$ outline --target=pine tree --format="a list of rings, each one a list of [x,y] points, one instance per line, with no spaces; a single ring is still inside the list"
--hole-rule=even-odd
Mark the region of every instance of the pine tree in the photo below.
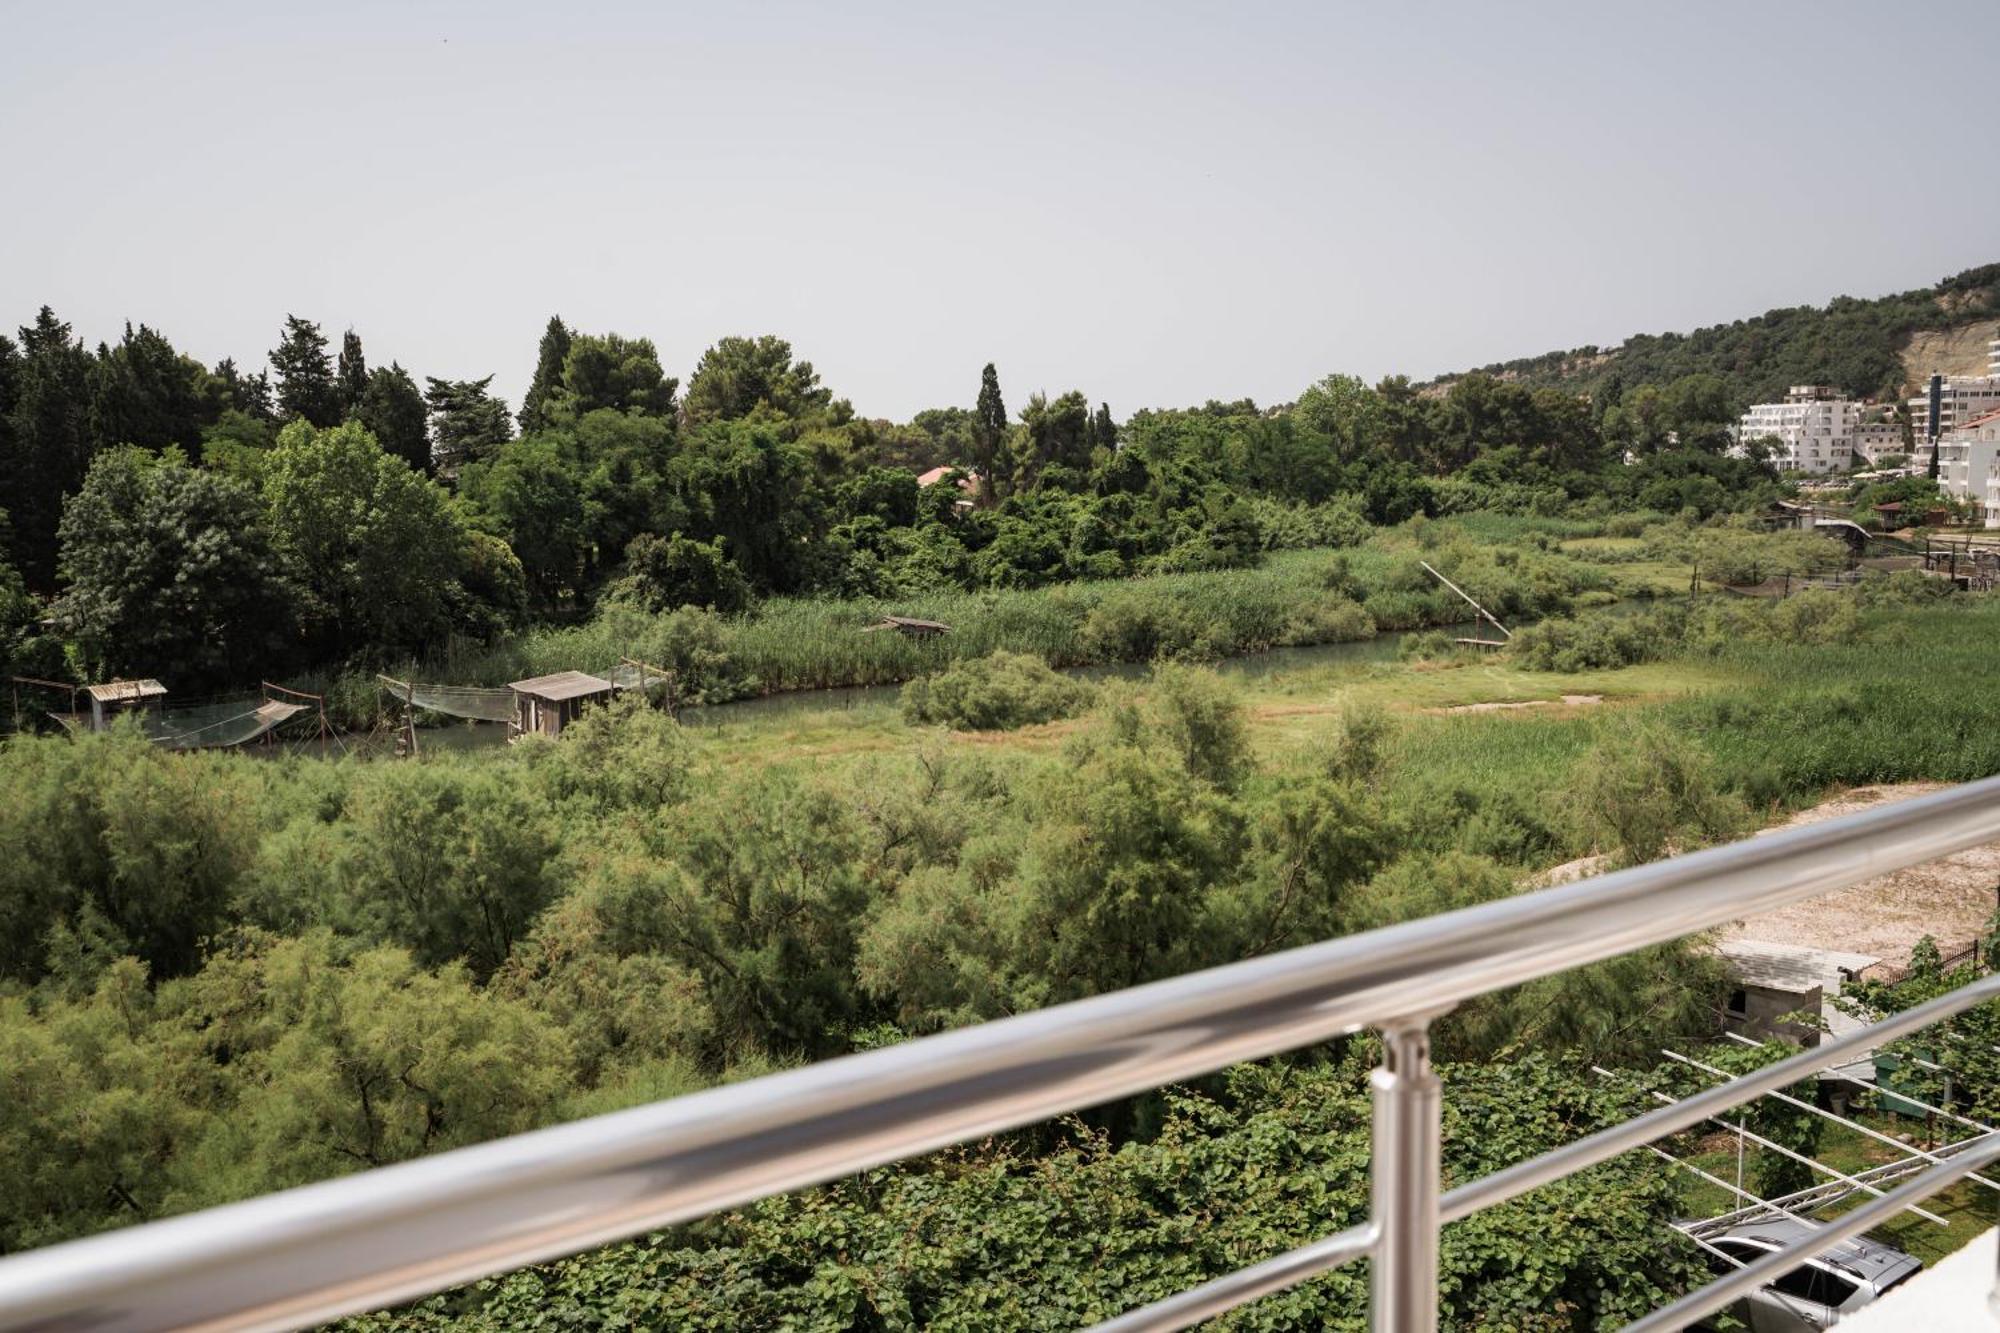
[[[425,398],[431,417],[431,438],[436,471],[445,478],[454,479],[463,464],[488,460],[511,436],[511,424],[504,401],[489,392],[492,375],[477,381],[449,381],[427,376]]]
[[[344,333],[337,369],[338,387],[343,415],[350,417],[355,414],[368,387],[369,377],[360,337],[350,328]]]
[[[526,392],[518,417],[521,433],[527,435],[546,428],[549,424],[546,411],[549,401],[562,385],[565,363],[571,346],[572,334],[559,315],[551,317],[539,344],[537,365],[531,383]]]
[[[997,467],[1008,432],[1008,420],[994,363],[988,363],[982,370],[982,380],[974,412],[973,435],[974,464],[979,474],[979,492],[982,499],[990,502],[998,493]]]
[[[277,378],[277,409],[282,419],[301,417],[317,427],[336,425],[342,415],[339,388],[327,350],[327,341],[316,324],[289,314],[285,317],[285,331],[280,345],[269,353],[269,360]]]

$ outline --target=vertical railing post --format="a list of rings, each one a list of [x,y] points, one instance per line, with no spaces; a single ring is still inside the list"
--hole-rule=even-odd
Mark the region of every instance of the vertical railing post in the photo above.
[[[1371,1265],[1371,1321],[1375,1333],[1436,1333],[1438,1310],[1437,1292],[1441,1155],[1441,1085],[1430,1063],[1428,1020],[1407,1020],[1382,1030],[1383,1064],[1373,1072],[1372,1213],[1379,1237]]]

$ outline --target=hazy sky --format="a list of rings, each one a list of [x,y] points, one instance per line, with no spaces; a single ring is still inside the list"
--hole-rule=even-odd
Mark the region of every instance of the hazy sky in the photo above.
[[[260,365],[286,311],[361,333],[371,359],[453,378],[487,374],[516,403],[549,313],[583,329],[650,336],[683,382],[703,347],[725,333],[781,333],[867,416],[973,401],[982,363],[997,361],[1009,404],[1077,386],[1117,411],[1241,396],[1280,402],[1328,371],[1425,376],[1492,360],[1750,315],[1772,306],[1907,289],[2000,256],[1999,119],[1984,61],[2000,41],[2000,4],[1675,3],[1255,4],[377,4],[0,3],[0,324],[23,324],[46,301],[92,342],[143,319],[195,355]],[[1940,156],[1940,185],[1925,193],[1926,153]]]

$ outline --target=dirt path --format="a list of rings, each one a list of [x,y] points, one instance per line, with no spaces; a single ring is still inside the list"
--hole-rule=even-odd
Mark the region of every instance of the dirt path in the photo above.
[[[2000,885],[2000,844],[1987,844],[1920,866],[1872,879],[1845,890],[1828,894],[1738,922],[1724,930],[1723,937],[1771,941],[1878,956],[1884,962],[1871,972],[1898,973],[1906,966],[1912,947],[1928,933],[1946,958],[1966,948],[1984,932],[1996,909],[1996,885]],[[1762,832],[1816,822],[1941,789],[1942,783],[1910,783],[1856,788]]]
[[[1582,707],[1600,704],[1604,701],[1601,694],[1565,694],[1558,700],[1497,701],[1471,703],[1423,710],[1426,714],[1451,715],[1562,707]]]
[[[1721,930],[1720,937],[1789,944],[1878,957],[1883,961],[1869,974],[1894,977],[1906,967],[1913,946],[1928,933],[1948,959],[1982,935],[2000,902],[2000,842],[1976,847],[1932,863],[1872,879],[1855,886],[1732,923]],[[1939,790],[1945,784],[1909,782],[1853,789],[1759,832],[1759,836]],[[1556,866],[1528,880],[1529,888],[1572,882],[1608,869],[1608,858],[1593,855]]]

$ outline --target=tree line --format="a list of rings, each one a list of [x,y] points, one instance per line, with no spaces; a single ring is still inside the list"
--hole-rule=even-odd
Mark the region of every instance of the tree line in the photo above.
[[[1607,403],[1477,375],[1430,394],[1397,377],[1375,385],[1331,375],[1277,408],[1244,401],[1141,411],[1123,421],[1079,391],[1032,395],[1011,415],[994,365],[984,367],[970,406],[927,409],[905,424],[861,417],[780,337],[724,337],[705,352],[682,387],[646,338],[586,333],[550,319],[518,412],[491,391],[491,377],[453,381],[369,363],[361,338],[287,315],[265,371],[198,363],[146,324],[92,350],[46,307],[15,339],[0,337],[0,474],[9,478],[0,598],[0,665],[44,675],[160,674],[184,688],[297,669],[435,653],[455,636],[489,640],[531,624],[583,619],[607,599],[658,611],[689,605],[733,612],[766,595],[890,596],[1253,565],[1274,547],[1315,545],[1356,524],[1479,510],[1545,514],[1615,506],[1710,515],[1769,489],[1767,470],[1723,455],[1738,405],[1714,377],[1697,376]],[[951,468],[963,485],[918,486],[918,473]]]
[[[1693,375],[1714,377],[1733,396],[1745,402],[1777,402],[1792,384],[1832,385],[1854,398],[1896,398],[1907,387],[1903,351],[1911,335],[1918,330],[1951,329],[2000,315],[2000,264],[1988,264],[1947,277],[1930,287],[1869,299],[1839,296],[1823,307],[1805,306],[1774,309],[1758,316],[1683,333],[1640,334],[1611,349],[1592,345],[1488,365],[1481,372],[1528,384],[1588,393],[1596,400],[1615,403],[1629,392],[1647,387],[1658,389]]]

